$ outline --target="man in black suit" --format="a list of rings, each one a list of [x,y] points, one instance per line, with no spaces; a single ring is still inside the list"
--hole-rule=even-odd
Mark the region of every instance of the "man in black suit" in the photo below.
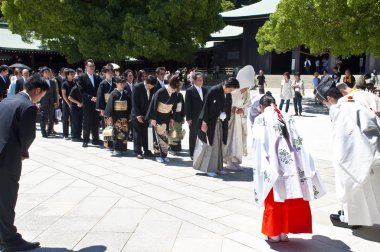
[[[90,136],[90,131],[92,136],[92,144],[97,145],[102,145],[102,143],[99,139],[99,123],[100,117],[99,113],[96,109],[97,91],[101,81],[102,81],[100,77],[95,74],[95,65],[93,60],[87,59],[85,65],[86,73],[78,77],[79,84],[82,88],[83,104],[83,147],[88,147]]]
[[[28,150],[35,138],[35,130],[37,107],[33,104],[40,100],[45,94],[49,87],[46,81],[36,74],[26,81],[25,90],[14,96],[4,99],[0,104],[0,199],[0,251],[22,251],[31,250],[40,246],[38,242],[32,243],[25,241],[19,233],[14,225],[15,215],[15,208],[17,200],[19,184],[22,168],[22,160],[29,158]]]
[[[17,80],[16,79],[15,94],[16,94],[24,90],[24,85],[26,81],[29,77],[29,70],[27,69],[23,69],[22,72],[22,77]]]
[[[189,148],[190,156],[192,159],[193,155],[197,136],[197,126],[199,122],[199,117],[204,103],[204,99],[206,95],[207,89],[203,85],[204,80],[202,73],[197,72],[193,76],[193,81],[194,85],[187,89],[185,97],[185,105],[186,119],[188,123],[190,131],[189,136]]]
[[[1,65],[0,68],[0,101],[6,98],[7,96],[7,89],[8,89],[10,84],[10,80],[8,76],[9,72],[9,69],[7,65]]]
[[[165,78],[166,68],[164,67],[157,67],[156,70],[156,76],[157,80],[154,89],[152,90],[153,92],[153,94],[157,91],[163,87],[165,87],[165,81],[164,76]]]
[[[124,71],[123,75],[126,80],[125,90],[127,91],[130,96],[131,98],[133,94],[134,85],[133,83],[134,79],[134,75],[132,70],[130,69],[128,69]],[[133,141],[133,127],[129,127],[128,130],[128,141]],[[134,105],[132,105],[131,110],[133,106]],[[131,121],[130,122],[131,124]]]
[[[55,110],[58,106],[57,101],[57,95],[55,83],[49,79],[50,71],[51,70],[47,67],[42,67],[40,70],[40,74],[45,81],[48,85],[50,90],[46,92],[45,96],[43,96],[39,103],[40,104],[41,118],[40,124],[42,136],[45,138],[49,135],[53,135],[53,131],[55,116]],[[46,122],[48,122],[48,128],[46,132],[46,129]]]
[[[134,128],[134,151],[138,159],[143,159],[143,155],[141,148],[143,147],[145,156],[151,156],[153,155],[148,148],[148,130],[149,122],[144,119],[146,115],[153,95],[151,92],[154,87],[156,83],[156,78],[150,75],[149,75],[145,81],[134,86],[133,94],[132,99],[132,111],[131,115],[132,119],[132,124]]]

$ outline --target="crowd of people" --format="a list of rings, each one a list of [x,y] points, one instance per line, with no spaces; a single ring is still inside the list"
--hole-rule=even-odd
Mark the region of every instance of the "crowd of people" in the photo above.
[[[204,80],[202,73],[194,71],[191,77],[192,84],[186,91],[185,98],[181,92],[181,80],[177,73],[166,80],[167,70],[163,67],[158,67],[154,76],[140,70],[135,81],[134,71],[128,70],[118,75],[111,65],[104,66],[98,76],[95,72],[94,60],[86,60],[85,71],[81,73],[69,68],[62,69],[60,75],[53,80],[50,68],[42,67],[38,73],[28,78],[22,70],[22,85],[15,82],[15,95],[3,99],[0,103],[0,220],[0,245],[7,248],[19,243],[23,250],[34,248],[40,244],[25,242],[14,226],[14,209],[17,199],[18,181],[21,175],[21,160],[29,157],[28,149],[34,139],[37,110],[41,113],[41,133],[44,138],[54,134],[55,110],[62,106],[63,135],[65,139],[80,142],[85,149],[90,142],[95,145],[101,145],[113,151],[113,155],[124,155],[131,141],[136,158],[155,157],[157,162],[169,163],[168,151],[181,151],[181,141],[184,135],[182,126],[186,121],[189,126],[189,154],[193,162],[192,167],[212,177],[226,174],[225,169],[240,171],[243,157],[247,154],[248,123],[251,125],[252,137],[253,196],[257,205],[264,206],[262,230],[270,242],[288,242],[288,233],[312,233],[312,218],[309,201],[318,199],[326,193],[322,180],[292,116],[281,112],[283,105],[288,113],[289,100],[293,98],[296,115],[302,116],[302,97],[304,93],[304,84],[297,72],[291,82],[289,73],[284,73],[280,95],[281,99],[279,109],[273,95],[269,92],[251,97],[250,88],[255,81],[255,73],[252,66],[245,66],[237,74],[208,89],[203,86]],[[372,93],[353,87],[354,77],[346,73],[341,83],[339,77],[326,75],[316,81],[314,93],[317,101],[329,108],[333,129],[333,164],[335,169],[336,191],[343,208],[336,214],[331,214],[330,218],[334,225],[351,228],[380,223],[380,98]],[[8,71],[7,66],[0,66],[2,80]],[[260,73],[258,80],[265,86],[265,77]],[[102,127],[103,141],[98,135]],[[59,97],[63,98],[60,106]]]

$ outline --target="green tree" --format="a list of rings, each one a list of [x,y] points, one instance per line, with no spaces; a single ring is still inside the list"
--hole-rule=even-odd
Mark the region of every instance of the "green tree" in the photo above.
[[[235,4],[231,1],[227,0],[222,0],[221,4],[222,6],[222,10],[225,11],[233,10],[235,8]]]
[[[380,1],[378,0],[312,0],[282,0],[279,4],[275,13],[271,15],[269,20],[259,30],[256,36],[259,46],[258,51],[261,53],[273,51],[280,53],[285,52],[295,47],[302,45],[309,48],[310,52],[316,55],[328,52],[338,56],[348,57],[354,55],[360,55],[364,53],[369,53],[380,56]]]
[[[221,10],[221,0],[132,0],[128,1],[122,0],[30,0],[26,1],[16,0],[2,0],[1,5],[2,12],[9,25],[10,30],[21,35],[25,39],[39,39],[50,48],[59,51],[65,55],[69,62],[76,62],[89,57],[100,60],[110,60],[114,59],[121,60],[127,55],[135,58],[144,57],[153,61],[166,60],[186,61],[192,57],[192,53],[198,48],[199,44],[205,43],[210,33],[220,30],[224,25],[220,15]]]

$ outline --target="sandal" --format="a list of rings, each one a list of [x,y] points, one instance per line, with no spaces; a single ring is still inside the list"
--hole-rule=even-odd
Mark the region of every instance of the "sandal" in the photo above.
[[[268,235],[267,240],[272,243],[277,243],[281,241],[280,236],[281,235],[277,236],[273,236],[269,237]]]
[[[287,234],[281,233],[280,238],[281,242],[289,242],[289,236],[288,238]]]

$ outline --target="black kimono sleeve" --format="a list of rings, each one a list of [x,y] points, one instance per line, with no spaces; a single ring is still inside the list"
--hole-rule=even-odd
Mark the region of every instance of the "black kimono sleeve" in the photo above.
[[[160,94],[160,92],[156,92],[153,96],[146,115],[145,120],[156,120],[157,118],[157,110],[159,102]]]
[[[112,117],[114,113],[113,114],[114,105],[114,101],[117,100],[116,94],[113,91],[110,96],[104,111],[104,116],[107,117]]]
[[[106,102],[104,96],[104,90],[105,86],[103,82],[102,82],[99,87],[97,91],[96,109],[97,110],[105,110],[106,106]]]

